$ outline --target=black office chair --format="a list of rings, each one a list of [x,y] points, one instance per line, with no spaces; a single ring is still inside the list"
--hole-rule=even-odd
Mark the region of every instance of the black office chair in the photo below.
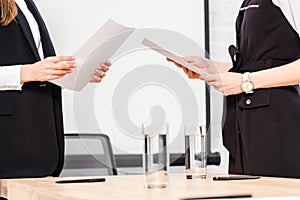
[[[60,177],[75,176],[88,176],[111,175],[117,175],[116,164],[115,158],[113,153],[111,144],[110,140],[108,136],[104,134],[86,134],[82,133],[78,134],[72,133],[65,134],[65,161],[64,166]]]

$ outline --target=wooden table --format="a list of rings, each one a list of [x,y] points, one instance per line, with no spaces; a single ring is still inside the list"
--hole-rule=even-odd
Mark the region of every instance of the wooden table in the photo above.
[[[0,180],[0,194],[10,200],[57,200],[92,200],[107,199],[112,200],[116,199],[129,200],[140,200],[144,199],[151,200],[151,199],[160,200],[179,199],[187,197],[200,197],[207,196],[230,195],[234,195],[251,194],[255,197],[284,196],[300,196],[300,179],[274,178],[263,177],[255,180],[223,181],[213,181],[211,176],[204,180],[186,180],[184,175],[170,175],[169,181],[169,185],[167,189],[144,189],[143,184],[143,175],[131,175],[129,176],[110,176],[106,177],[106,182],[90,183],[56,184],[57,178],[20,179],[6,179]]]

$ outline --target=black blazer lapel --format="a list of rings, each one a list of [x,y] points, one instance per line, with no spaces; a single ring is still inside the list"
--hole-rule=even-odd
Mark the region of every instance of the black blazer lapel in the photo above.
[[[244,16],[245,11],[241,11],[240,9],[236,22],[236,28],[237,42],[236,40],[237,44],[238,49],[239,48],[240,40],[241,29],[242,23]],[[244,0],[244,1],[241,6],[240,8],[242,8],[246,6],[250,3],[251,0]]]
[[[19,24],[28,44],[29,45],[32,52],[36,60],[40,60],[40,56],[39,56],[37,48],[35,44],[33,36],[29,25],[24,15],[20,9],[18,9],[18,14],[16,18]]]
[[[46,26],[37,8],[34,3],[30,0],[25,0],[26,4],[27,4],[28,8],[34,17],[38,24],[42,42],[43,50],[45,58],[46,57],[55,55],[55,51],[49,34]]]

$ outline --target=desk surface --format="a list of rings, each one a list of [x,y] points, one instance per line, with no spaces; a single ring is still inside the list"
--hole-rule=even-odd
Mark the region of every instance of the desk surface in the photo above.
[[[41,200],[69,200],[86,199],[91,200],[108,199],[112,200],[117,199],[127,200],[137,199],[135,200],[148,199],[179,199],[187,197],[200,197],[207,196],[230,195],[252,194],[255,197],[282,196],[300,196],[300,179],[273,178],[265,177],[256,180],[214,181],[209,177],[205,180],[186,180],[184,175],[170,175],[169,181],[169,185],[167,189],[156,189],[148,190],[143,188],[143,176],[139,175],[132,175],[128,176],[110,176],[106,177],[106,182],[89,183],[55,184],[56,178],[22,179],[6,179],[0,180],[0,194],[12,200],[24,200],[28,199]]]

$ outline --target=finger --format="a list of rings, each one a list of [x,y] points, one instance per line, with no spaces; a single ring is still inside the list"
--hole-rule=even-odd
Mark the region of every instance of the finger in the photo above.
[[[102,78],[105,77],[106,73],[99,69],[96,69],[95,71],[95,75]]]
[[[191,70],[188,70],[188,74],[190,78],[198,78],[199,76],[200,75],[196,73]]]
[[[224,93],[224,89],[223,84],[219,81],[211,81],[206,83],[212,87],[214,87],[214,88],[222,93]]]
[[[107,60],[106,61],[104,64],[107,66],[111,66],[112,65],[111,61]]]
[[[180,64],[175,62],[174,63],[175,65],[180,68],[184,68],[185,67]]]
[[[186,68],[182,68],[184,72],[188,75],[188,71],[190,71]]]
[[[76,64],[74,63],[56,63],[52,65],[50,63],[50,68],[59,70],[63,70],[76,68]]]
[[[194,75],[192,71],[190,70],[188,70],[188,74],[189,78],[195,77],[194,76]]]
[[[203,76],[205,81],[209,86],[213,87],[217,90],[225,95],[225,96],[229,94],[225,94],[225,90],[223,85],[221,81],[218,79],[219,75],[217,74],[213,75],[207,75]]]
[[[223,87],[217,87],[219,88],[214,88],[217,90],[222,93],[226,96],[229,94],[226,94]]]
[[[105,72],[107,72],[109,70],[109,66],[105,66],[101,69]]]
[[[205,81],[208,82],[212,82],[218,80],[219,76],[219,74],[207,74],[203,76]]]
[[[94,74],[93,73],[92,78],[90,82],[100,82],[101,80],[101,78],[97,76]]]
[[[46,68],[50,71],[51,74],[51,71],[72,71],[72,68],[73,70],[76,66],[72,64],[53,64],[55,65],[50,65]]]
[[[58,63],[59,62],[70,61],[74,61],[75,59],[75,57],[73,56],[55,56],[51,57],[48,57],[44,60],[46,60],[50,62]]]
[[[102,71],[107,72],[109,70],[109,66],[105,64],[101,64],[101,67],[99,68],[98,69]]]
[[[185,67],[180,64],[174,61],[170,61],[173,62],[177,67],[182,68]]]
[[[190,63],[192,63],[194,61],[193,56],[188,56],[190,57],[183,57],[183,59]]]
[[[58,79],[64,76],[65,75],[50,75],[47,77],[47,81],[54,80]]]
[[[167,57],[166,60],[170,62],[172,62],[176,64],[176,61],[172,60],[172,59]]]
[[[69,69],[64,69],[62,70],[53,70],[50,72],[48,72],[48,74],[55,75],[64,75],[69,74],[73,71]]]
[[[222,93],[226,96],[229,94],[227,92],[226,94],[225,88],[221,85],[217,85],[216,84],[215,89]]]
[[[180,64],[169,58],[166,58],[167,61],[172,62],[173,62],[177,67],[182,68],[184,67]]]
[[[204,80],[204,77],[201,75],[200,74],[198,78],[201,80]]]
[[[223,85],[218,81],[213,81],[215,82],[211,82],[213,87],[220,91],[220,89],[224,88],[223,87]]]
[[[175,62],[173,60],[167,57],[166,60],[170,62]]]

